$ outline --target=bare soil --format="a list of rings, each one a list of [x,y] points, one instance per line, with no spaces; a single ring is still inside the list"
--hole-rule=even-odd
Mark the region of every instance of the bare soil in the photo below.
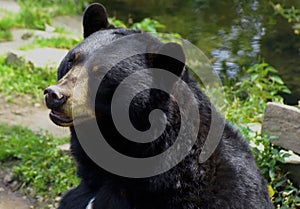
[[[55,125],[50,121],[49,116],[49,111],[42,102],[34,104],[29,104],[25,98],[16,99],[14,103],[7,102],[2,98],[0,96],[0,123],[5,123],[11,125],[20,125],[28,128],[35,132],[42,133],[48,132],[58,138],[63,137],[69,136],[69,132],[68,128],[59,127]],[[13,181],[8,184],[6,179],[10,174],[4,171],[0,163],[0,209],[31,209],[36,208],[43,203],[35,201],[31,197],[27,197],[21,194],[18,190],[20,183],[15,181]]]
[[[35,208],[35,201],[21,194],[17,191],[18,186],[19,188],[19,183],[15,181],[12,177],[13,177],[11,173],[8,173],[8,171],[0,170],[0,209],[31,209]]]
[[[28,128],[35,132],[47,132],[58,138],[65,137],[69,135],[69,128],[64,128],[57,126],[50,121],[49,116],[49,111],[41,101],[41,103],[37,103],[33,105],[26,102],[24,98],[20,99],[13,103],[7,102],[2,98],[0,98],[0,122],[5,123],[11,125],[20,125]]]

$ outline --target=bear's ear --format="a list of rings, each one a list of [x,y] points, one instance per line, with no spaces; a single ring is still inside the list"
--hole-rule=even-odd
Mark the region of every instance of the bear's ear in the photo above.
[[[83,22],[84,38],[86,38],[95,32],[96,32],[102,29],[106,29],[113,28],[113,26],[109,24],[108,20],[108,16],[106,10],[104,6],[98,3],[94,3],[90,5],[86,8],[86,9],[83,16]]]
[[[154,56],[152,62],[152,67],[167,70],[173,73],[177,76],[180,77],[184,69],[185,65],[185,55],[183,49],[179,44],[171,42],[172,43],[167,43],[161,46],[158,51]]]

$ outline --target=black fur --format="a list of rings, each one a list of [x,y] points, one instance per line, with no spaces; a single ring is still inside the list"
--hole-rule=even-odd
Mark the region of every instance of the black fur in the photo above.
[[[200,129],[196,143],[188,156],[174,168],[162,174],[147,178],[128,178],[112,174],[97,166],[86,154],[79,143],[74,127],[71,127],[71,151],[77,163],[79,176],[81,180],[80,185],[66,193],[59,205],[59,209],[84,209],[92,198],[95,198],[94,208],[99,209],[255,209],[271,209],[272,207],[265,182],[256,165],[251,152],[247,143],[231,125],[226,123],[222,138],[217,148],[211,157],[204,163],[200,164],[198,159],[210,127],[212,106],[210,102],[197,86],[182,63],[171,58],[149,53],[134,56],[118,63],[110,72],[106,74],[97,92],[96,107],[96,114],[100,130],[113,148],[124,154],[136,157],[150,157],[162,152],[174,143],[178,134],[180,123],[180,116],[178,107],[168,94],[158,90],[150,90],[142,92],[134,100],[130,108],[130,118],[134,126],[141,131],[149,128],[148,116],[150,111],[158,108],[164,111],[168,119],[168,124],[163,134],[154,143],[141,144],[129,141],[119,134],[115,127],[110,114],[110,104],[112,95],[115,89],[122,80],[132,73],[150,67],[157,67],[171,71],[175,68],[174,74],[179,75],[189,86],[196,96],[200,115]],[[150,47],[158,50],[164,50],[165,45],[149,35],[140,31],[124,29],[108,29],[107,16],[103,7],[95,4],[90,8],[86,10],[84,22],[85,40],[69,52],[61,64],[58,71],[58,79],[62,78],[73,66],[80,65],[88,66],[86,62],[94,62],[93,57],[103,66],[110,61],[110,53],[118,51],[115,41],[131,34],[142,34],[149,40],[144,43],[145,50]],[[179,53],[174,55],[184,62],[183,55],[177,45],[169,45]],[[130,39],[127,46],[123,45],[120,53],[131,50]],[[95,14],[102,14],[101,18],[94,23],[90,22]],[[81,55],[81,59],[74,62],[72,58],[78,51]],[[86,139],[88,139],[92,133],[86,133]],[[100,25],[95,25],[98,21]]]

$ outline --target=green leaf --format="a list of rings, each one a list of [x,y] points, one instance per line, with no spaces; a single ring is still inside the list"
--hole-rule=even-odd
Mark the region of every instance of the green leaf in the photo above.
[[[287,88],[285,88],[281,90],[283,93],[291,94],[292,92]]]
[[[250,79],[251,81],[255,81],[259,76],[259,74],[254,74],[252,75],[251,75]]]
[[[270,66],[268,66],[267,70],[269,71],[267,72],[275,73],[279,72],[274,68]]]
[[[280,77],[276,75],[272,75],[271,77],[270,75],[270,79],[275,82],[283,85],[284,83]]]
[[[283,180],[278,182],[277,182],[274,187],[277,188],[282,186],[286,181],[287,180]]]

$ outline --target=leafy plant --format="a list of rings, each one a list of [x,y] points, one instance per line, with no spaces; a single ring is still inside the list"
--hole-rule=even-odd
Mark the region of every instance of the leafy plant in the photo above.
[[[257,164],[264,176],[268,183],[269,187],[269,192],[275,208],[278,209],[295,209],[300,206],[300,190],[296,188],[281,169],[280,164],[285,162],[285,158],[289,156],[288,152],[283,152],[279,150],[274,145],[270,143],[270,138],[266,133],[262,135],[257,133],[253,133],[249,128],[239,127],[243,134],[250,143],[252,142],[252,151],[254,154]]]
[[[157,21],[149,18],[146,18],[141,21],[142,22],[135,23],[130,27],[133,29],[137,29],[146,31],[154,33],[156,33],[158,28],[159,29],[165,28],[165,26]]]
[[[271,2],[271,4],[273,7],[277,15],[278,14],[279,14],[285,18],[288,19],[289,22],[299,22],[300,20],[300,9],[298,9],[293,6],[290,8],[285,8],[280,4],[275,4]]]
[[[109,17],[108,19],[110,23],[114,25],[116,27],[118,27],[127,28],[126,24],[124,22],[113,17]]]
[[[227,116],[236,123],[257,122],[262,122],[263,112],[267,101],[271,101],[282,102],[282,97],[277,93],[281,92],[290,93],[290,90],[285,86],[283,81],[277,74],[277,70],[270,66],[266,63],[259,63],[261,64],[256,64],[251,67],[247,69],[245,75],[232,85],[227,80],[228,86],[225,86],[228,107]]]
[[[244,123],[255,122],[262,122],[263,112],[268,101],[282,102],[282,97],[277,93],[282,92],[290,93],[290,91],[284,84],[281,78],[277,75],[277,71],[272,67],[265,63],[261,63],[253,66],[246,70],[246,74],[236,82],[229,80],[224,88],[226,96],[226,102],[228,106],[226,114],[227,119],[237,124],[239,129],[252,146],[252,150],[254,154],[257,164],[268,182],[271,198],[276,209],[286,209],[295,208],[300,206],[299,190],[290,182],[285,173],[282,172],[279,165],[284,162],[284,158],[288,156],[286,153],[279,151],[280,150],[270,143],[270,138],[265,133],[263,134],[254,133],[249,128],[245,127]]]
[[[13,171],[16,178],[20,180],[24,189],[28,186],[34,189],[36,195],[40,195],[54,200],[57,195],[60,195],[64,192],[78,183],[78,180],[75,174],[75,167],[70,156],[63,153],[56,147],[60,144],[66,143],[68,139],[54,139],[51,135],[34,133],[28,129],[17,126],[11,127],[0,123],[0,139],[1,143],[0,156],[0,162],[4,162],[10,159],[15,159],[15,164],[13,167]]]
[[[166,26],[153,19],[147,18],[146,18],[139,22],[132,24],[131,28],[134,29],[136,29],[146,31],[151,33],[162,41],[164,42],[168,42],[173,41],[171,42],[176,42],[180,43],[180,40],[178,40],[182,37],[177,33],[163,33],[157,32],[161,29],[164,29]]]
[[[273,6],[275,13],[280,15],[286,19],[291,23],[294,23],[294,32],[296,35],[300,35],[300,9],[296,8],[293,6],[290,8],[285,8],[280,4],[274,4],[272,1],[271,4]]]

